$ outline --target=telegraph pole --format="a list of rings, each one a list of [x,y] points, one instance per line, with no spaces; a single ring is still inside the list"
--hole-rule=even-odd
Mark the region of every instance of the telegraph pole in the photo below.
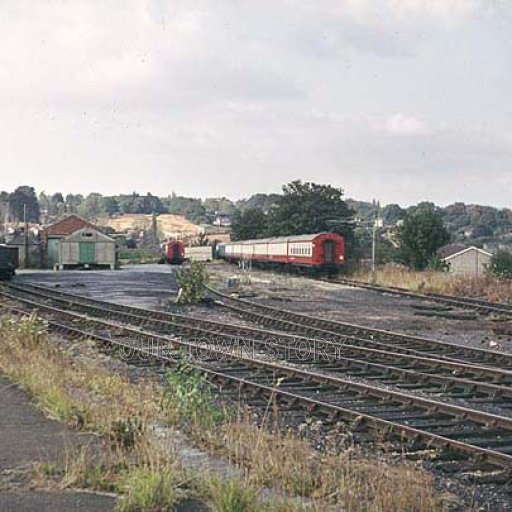
[[[373,222],[372,237],[372,282],[375,283],[376,277],[376,254],[377,236],[377,232],[378,228],[382,226],[382,220],[380,216],[380,201],[377,201],[378,207],[375,218]],[[373,201],[375,205],[375,198]]]
[[[376,245],[377,225],[378,221],[376,218],[373,223],[372,238],[372,282],[375,282],[376,260]]]
[[[24,203],[24,256],[24,268],[29,268],[29,251],[28,226],[27,209],[27,205],[28,204]]]

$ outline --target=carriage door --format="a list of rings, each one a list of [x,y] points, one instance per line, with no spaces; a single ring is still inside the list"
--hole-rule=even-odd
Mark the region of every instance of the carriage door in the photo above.
[[[335,241],[333,240],[325,240],[323,243],[323,263],[328,264],[332,264],[336,263],[336,260],[335,255],[336,257],[335,248]]]
[[[181,257],[179,244],[174,244],[172,247],[172,259],[179,260]]]

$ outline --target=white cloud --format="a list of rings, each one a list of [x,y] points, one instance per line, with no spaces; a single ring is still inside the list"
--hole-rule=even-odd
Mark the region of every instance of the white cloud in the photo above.
[[[386,119],[384,123],[384,132],[394,135],[407,137],[408,136],[417,136],[429,134],[430,130],[428,124],[414,117],[408,116],[401,113],[397,113]]]
[[[482,0],[387,0],[390,7],[396,14],[403,18],[409,16],[425,15],[435,17],[447,21],[461,20],[477,12],[482,6]]]
[[[428,16],[446,21],[461,20],[475,13],[483,7],[483,0],[348,0],[340,6],[339,2],[330,2],[332,11],[346,16],[350,16],[360,22],[369,22],[384,21],[378,16],[381,14],[386,14],[402,21],[406,21],[418,16]]]
[[[510,83],[511,56],[506,51],[510,30],[510,18],[479,15],[485,0],[243,0],[65,0],[0,0],[0,105],[0,152],[6,176],[2,188],[12,189],[23,181],[40,189],[87,192],[89,188],[114,193],[136,189],[164,194],[172,190],[193,195],[244,195],[259,191],[278,190],[281,183],[297,177],[335,182],[346,188],[348,193],[365,197],[369,177],[382,179],[382,198],[400,201],[423,196],[431,175],[443,173],[448,182],[455,173],[478,168],[508,172],[512,144],[482,143],[482,134],[474,135],[468,129],[486,124],[496,133],[512,133]],[[502,184],[498,190],[474,186],[475,193],[509,199]],[[393,190],[396,174],[413,176],[403,190]]]

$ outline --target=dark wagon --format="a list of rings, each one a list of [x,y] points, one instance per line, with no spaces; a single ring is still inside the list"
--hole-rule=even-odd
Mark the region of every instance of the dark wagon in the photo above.
[[[19,265],[18,247],[11,247],[4,245],[0,245],[0,280],[9,280],[15,275],[15,271]]]

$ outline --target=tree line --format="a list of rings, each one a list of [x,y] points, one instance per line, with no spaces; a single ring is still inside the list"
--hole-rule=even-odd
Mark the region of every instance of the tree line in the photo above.
[[[179,196],[173,193],[163,198],[151,194],[141,195],[137,193],[105,196],[95,192],[87,195],[54,193],[50,195],[42,191],[38,196],[32,186],[20,186],[13,193],[0,192],[0,213],[5,221],[22,222],[26,217],[29,222],[49,221],[73,213],[94,221],[100,217],[128,213],[156,214],[173,213],[182,215],[194,222],[206,222],[211,214],[230,215],[232,219],[232,240],[251,239],[329,231],[343,234],[347,243],[347,256],[355,261],[371,255],[371,227],[376,218],[382,218],[385,229],[379,233],[377,263],[391,261],[400,262],[417,269],[440,266],[435,254],[441,246],[460,238],[460,229],[468,224],[479,233],[512,233],[512,214],[511,210],[457,203],[443,209],[428,201],[405,209],[394,203],[383,207],[376,201],[370,203],[344,199],[344,190],[330,185],[296,180],[284,185],[281,194],[256,194],[246,199],[235,202],[223,197],[202,199]]]
[[[211,198],[203,199],[179,196],[173,193],[165,197],[159,197],[150,193],[143,195],[136,192],[111,196],[107,196],[97,193],[91,193],[87,195],[77,194],[70,194],[64,195],[59,192],[52,194],[41,192],[37,195],[34,188],[29,186],[21,186],[11,193],[0,191],[0,219],[4,222],[24,222],[26,212],[27,221],[34,223],[53,221],[67,214],[75,214],[92,221],[105,216],[113,216],[119,214],[155,214],[168,213],[184,215],[188,219],[194,222],[207,222],[212,215],[232,215],[236,209],[235,203],[226,198]]]

